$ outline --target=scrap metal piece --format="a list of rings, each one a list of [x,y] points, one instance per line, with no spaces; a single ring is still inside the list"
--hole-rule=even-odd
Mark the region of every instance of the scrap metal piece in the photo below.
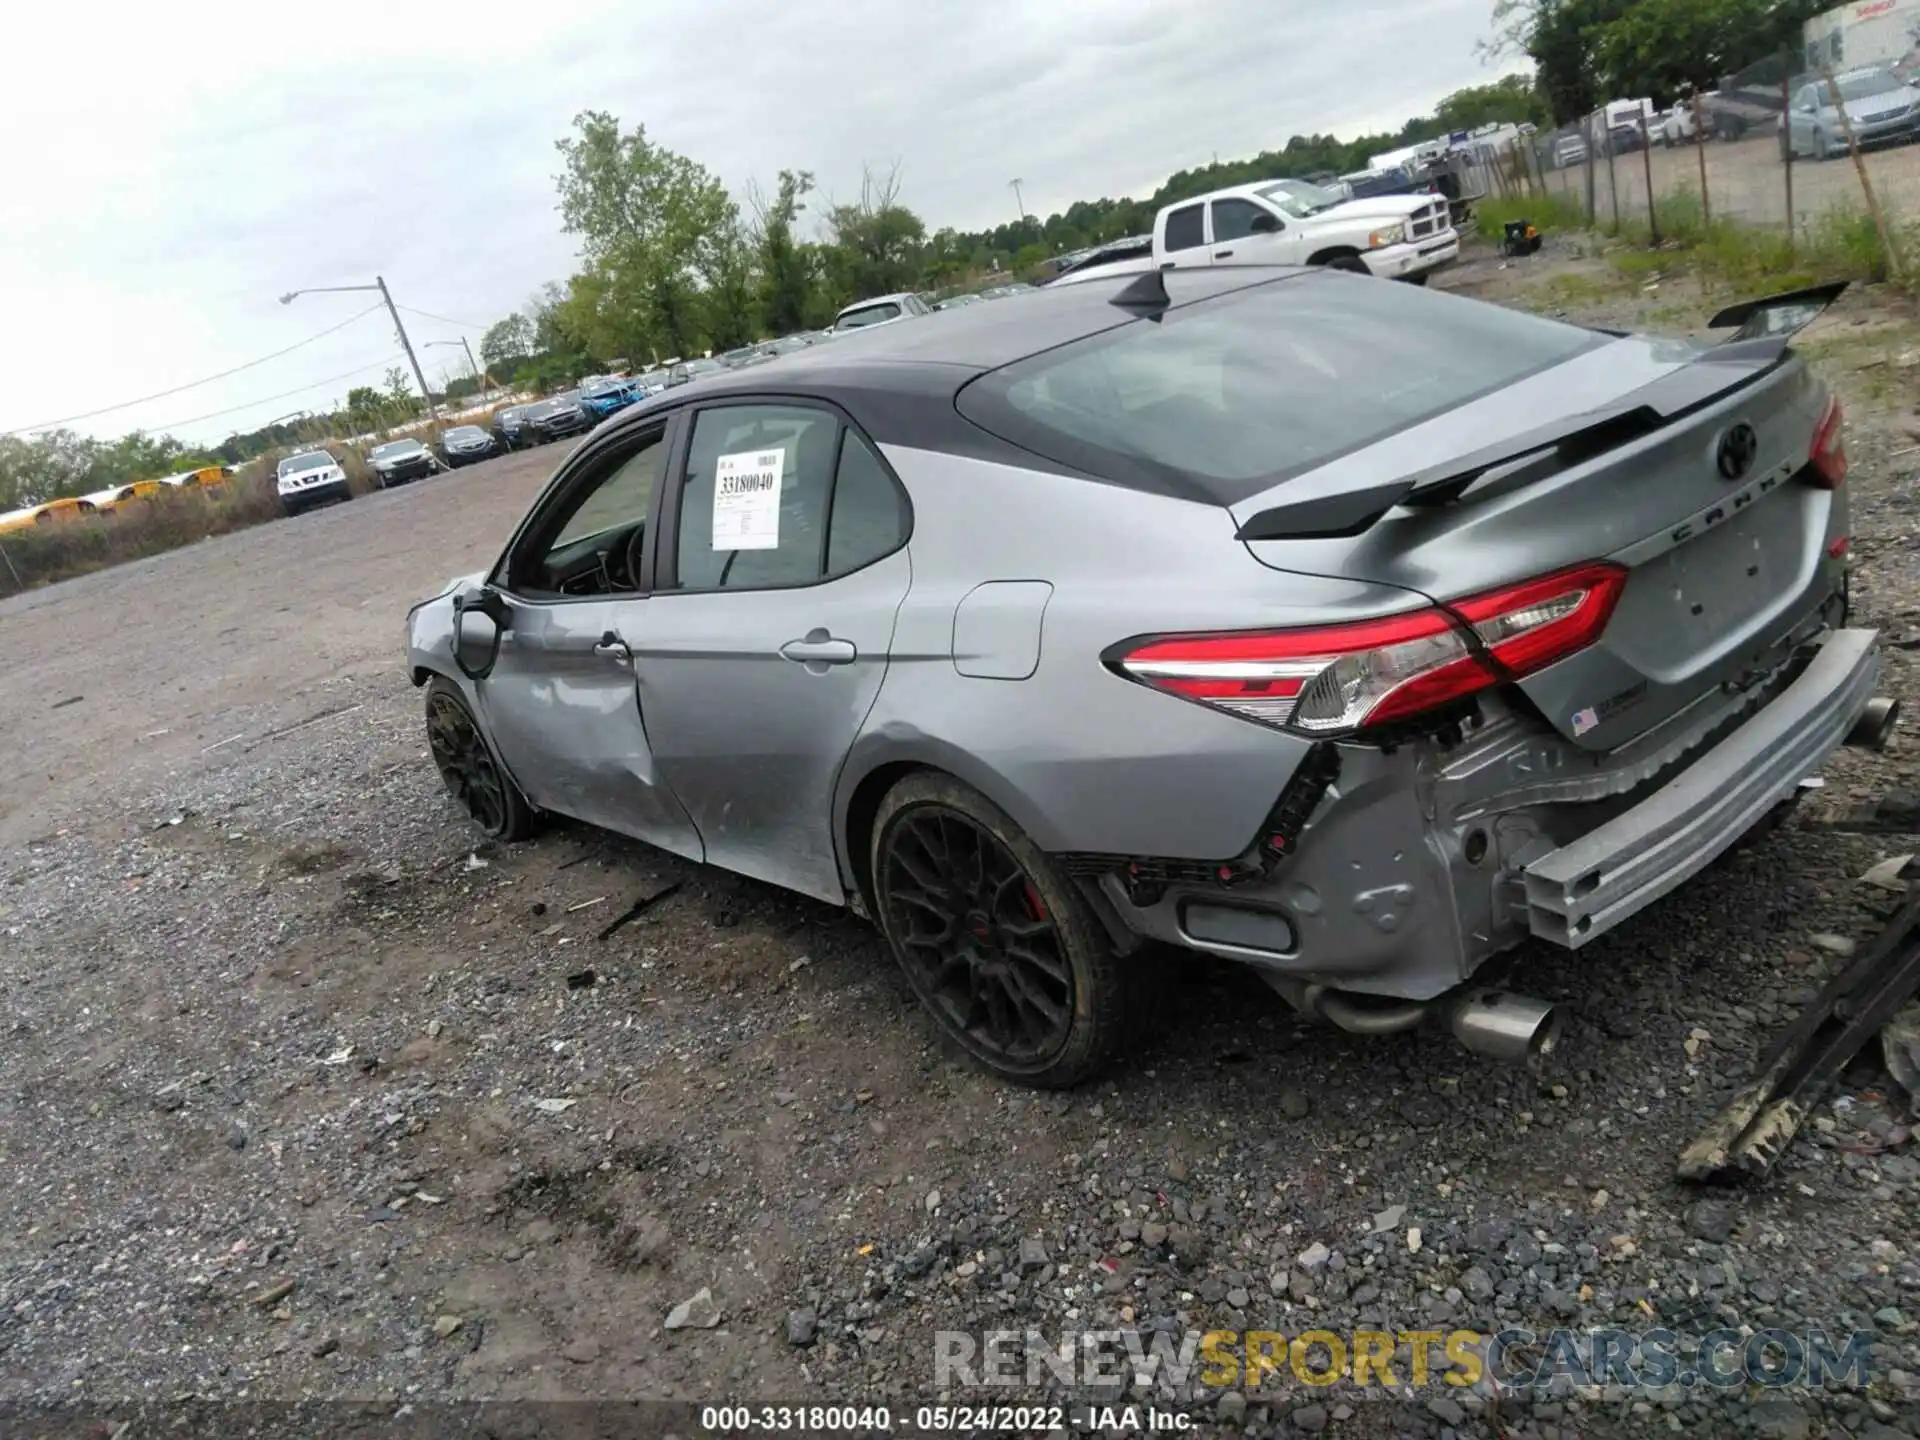
[[[1762,1058],[1756,1078],[1741,1089],[1680,1156],[1676,1171],[1681,1179],[1696,1181],[1768,1173],[1823,1093],[1854,1055],[1895,1017],[1920,986],[1920,890],[1909,887],[1905,902],[1858,955],[1827,983],[1803,1013],[1779,1035]]]

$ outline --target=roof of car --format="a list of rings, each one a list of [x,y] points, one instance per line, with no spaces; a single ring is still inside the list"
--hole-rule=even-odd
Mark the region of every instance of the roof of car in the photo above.
[[[1137,316],[1111,303],[1138,276],[1128,275],[1070,286],[1036,288],[1018,305],[982,304],[932,312],[909,323],[880,325],[847,331],[828,345],[811,346],[704,379],[696,391],[679,386],[624,410],[608,429],[638,425],[683,403],[702,403],[731,394],[791,394],[838,398],[854,395],[940,395],[949,399],[975,376],[1040,352],[1135,321]],[[1172,308],[1274,281],[1323,273],[1306,267],[1246,266],[1162,272]]]

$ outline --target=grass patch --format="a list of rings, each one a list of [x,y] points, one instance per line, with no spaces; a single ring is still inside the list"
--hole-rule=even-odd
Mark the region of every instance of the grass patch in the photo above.
[[[1564,196],[1549,193],[1535,196],[1490,196],[1475,203],[1473,217],[1475,226],[1480,236],[1497,242],[1502,238],[1507,222],[1519,220],[1529,221],[1543,231],[1587,229],[1584,210]]]
[[[1577,207],[1569,207],[1571,228],[1591,228],[1632,247],[1610,251],[1608,260],[1625,277],[1641,279],[1656,271],[1685,267],[1737,290],[1787,290],[1834,278],[1879,283],[1890,279],[1889,267],[1871,216],[1860,206],[1836,206],[1789,234],[1783,229],[1748,225],[1722,218],[1709,219],[1697,193],[1683,190],[1658,198],[1651,227],[1644,215],[1614,226],[1604,218],[1592,227],[1584,227]],[[1920,255],[1920,226],[1907,225],[1892,238],[1901,256]]]

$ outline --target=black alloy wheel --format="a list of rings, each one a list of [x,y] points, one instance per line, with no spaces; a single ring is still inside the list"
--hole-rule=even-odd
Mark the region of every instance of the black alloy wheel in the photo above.
[[[1123,1035],[1128,987],[1119,958],[1082,898],[1005,815],[976,793],[943,775],[909,776],[883,802],[875,827],[872,870],[879,919],[913,990],[944,1031],[984,1067],[1003,1077],[1045,1087],[1074,1085],[1104,1067]]]
[[[457,686],[438,676],[427,687],[426,708],[428,736],[434,762],[452,797],[463,806],[474,823],[491,839],[511,841],[525,838],[531,831],[532,814],[530,806],[498,764]]]

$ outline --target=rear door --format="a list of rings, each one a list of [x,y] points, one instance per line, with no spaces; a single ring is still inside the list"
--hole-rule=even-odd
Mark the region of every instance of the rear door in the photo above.
[[[660,536],[659,576],[634,645],[642,708],[661,775],[698,827],[710,863],[836,903],[844,900],[833,838],[831,797],[840,768],[887,672],[896,613],[908,590],[910,513],[904,492],[866,439],[833,408],[803,400],[730,398],[695,410]]]
[[[1162,268],[1202,267],[1212,263],[1207,250],[1205,202],[1196,201],[1173,207],[1163,212],[1158,223],[1157,258]]]

